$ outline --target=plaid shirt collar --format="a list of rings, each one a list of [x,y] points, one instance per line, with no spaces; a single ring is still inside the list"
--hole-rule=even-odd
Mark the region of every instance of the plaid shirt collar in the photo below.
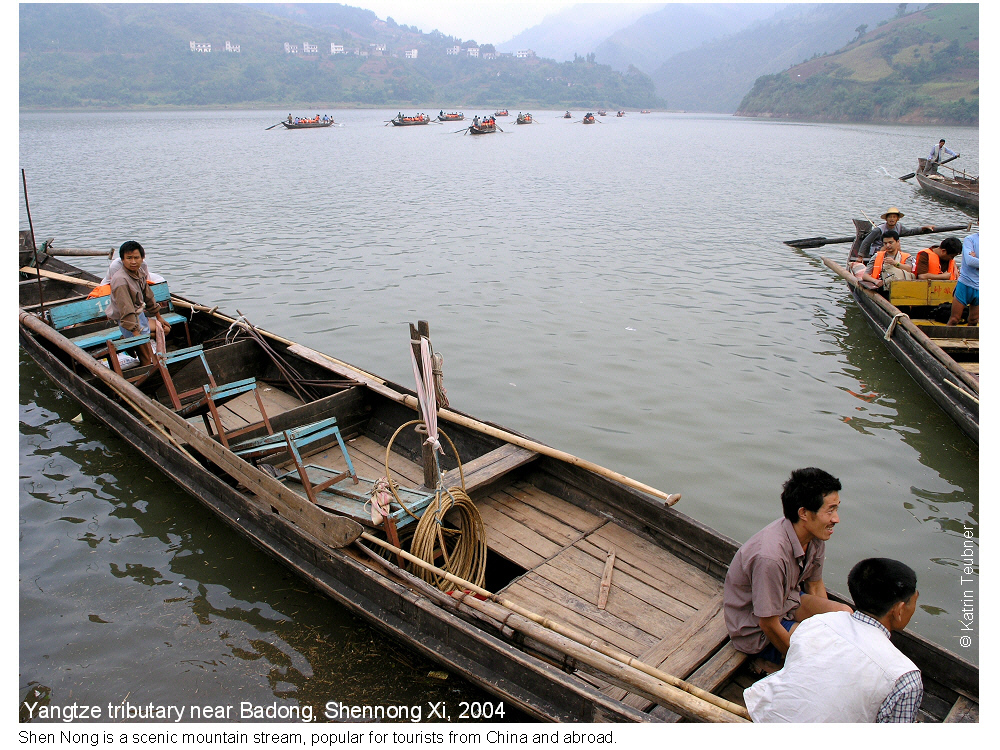
[[[852,617],[861,622],[875,627],[882,631],[888,639],[890,636],[890,631],[880,622],[878,620],[863,612],[857,610],[852,613]]]

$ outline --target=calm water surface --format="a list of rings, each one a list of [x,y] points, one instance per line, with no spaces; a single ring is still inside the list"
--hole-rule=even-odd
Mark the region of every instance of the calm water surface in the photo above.
[[[35,234],[64,247],[110,248],[131,237],[145,245],[150,265],[184,295],[244,313],[252,322],[402,384],[410,383],[407,322],[429,319],[435,348],[445,355],[445,382],[452,404],[671,492],[684,493],[678,509],[741,542],[780,514],[779,488],[793,468],[817,464],[843,480],[841,523],[827,549],[826,585],[846,594],[846,573],[859,558],[878,555],[903,559],[917,571],[921,596],[911,629],[978,662],[978,622],[969,647],[960,645],[962,531],[979,536],[979,452],[891,358],[819,255],[843,259],[846,245],[796,252],[781,239],[851,234],[851,220],[901,206],[906,226],[963,223],[975,218],[898,180],[941,135],[940,128],[755,122],[720,116],[633,114],[588,127],[539,111],[531,127],[498,120],[505,132],[484,139],[453,133],[459,126],[384,127],[395,111],[332,111],[341,127],[307,131],[265,130],[288,112],[22,114],[19,164],[26,170]],[[322,706],[327,700],[375,704],[488,699],[484,694],[375,632],[256,551],[173,486],[110,432],[87,417],[22,354],[19,363],[20,474],[20,695],[37,686],[53,702],[239,703]],[[946,136],[967,169],[978,174],[978,129],[949,128]],[[101,274],[102,262],[88,258],[80,265]],[[929,243],[903,240],[911,253]]]

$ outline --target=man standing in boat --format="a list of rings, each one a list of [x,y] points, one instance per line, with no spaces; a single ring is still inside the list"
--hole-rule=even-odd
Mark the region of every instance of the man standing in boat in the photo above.
[[[803,621],[817,614],[838,611],[851,612],[849,606],[829,600],[822,577],[826,541],[830,538],[839,519],[841,482],[818,467],[794,470],[783,486],[781,498],[784,515],[753,536],[738,550],[729,567],[724,586],[723,600],[725,621],[734,649],[748,654],[758,655],[766,661],[780,663],[789,649],[790,633]]]
[[[962,261],[953,298],[951,315],[947,325],[958,325],[965,308],[969,307],[968,326],[978,326],[979,310],[979,232],[966,237],[963,243]]]
[[[928,158],[929,166],[934,164],[934,167],[928,170],[932,172],[936,170],[936,165],[941,163],[945,155],[956,157],[960,155],[945,147],[945,139],[941,139],[937,145],[933,147]]]
[[[752,685],[743,692],[747,708],[755,722],[831,722],[910,723],[915,721],[923,698],[923,686],[920,670],[890,642],[890,632],[905,628],[914,613],[918,596],[916,573],[904,563],[884,558],[870,558],[855,564],[848,576],[848,589],[858,609],[852,614],[840,612],[819,615],[802,624],[791,637],[791,646],[782,670]]]

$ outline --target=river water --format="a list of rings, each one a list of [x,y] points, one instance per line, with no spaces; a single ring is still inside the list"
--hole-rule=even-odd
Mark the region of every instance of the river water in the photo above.
[[[23,113],[18,140],[36,235],[64,247],[109,248],[131,238],[144,244],[150,268],[168,278],[172,289],[293,339],[399,383],[411,383],[407,322],[428,319],[452,405],[671,492],[684,494],[677,509],[742,542],[780,514],[779,488],[794,467],[818,465],[842,479],[841,523],[827,547],[826,584],[845,594],[849,567],[867,555],[898,558],[917,570],[921,598],[910,629],[978,662],[978,619],[967,643],[959,621],[968,591],[978,618],[979,452],[891,358],[820,255],[843,260],[846,244],[800,252],[780,243],[787,238],[851,235],[851,220],[901,206],[904,226],[958,224],[976,218],[899,180],[943,133],[967,170],[978,174],[978,128],[799,124],[691,114],[630,114],[588,126],[540,111],[531,127],[500,118],[503,134],[464,136],[455,124],[386,128],[393,111],[331,111],[340,127],[302,131],[269,128],[288,112]],[[51,703],[218,704],[321,708],[328,700],[352,704],[423,704],[489,700],[489,696],[378,633],[256,551],[117,439],[50,383],[22,352],[19,363],[19,693],[45,695]],[[964,532],[971,531],[977,573],[962,583]],[[79,265],[100,274],[103,262],[86,258]],[[911,253],[928,243],[903,240]]]

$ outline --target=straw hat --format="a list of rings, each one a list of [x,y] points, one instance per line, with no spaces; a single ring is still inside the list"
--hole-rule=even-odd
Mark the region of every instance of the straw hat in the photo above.
[[[900,219],[904,217],[904,214],[895,206],[891,206],[886,212],[882,214],[880,218],[886,219],[888,214],[897,214]]]

